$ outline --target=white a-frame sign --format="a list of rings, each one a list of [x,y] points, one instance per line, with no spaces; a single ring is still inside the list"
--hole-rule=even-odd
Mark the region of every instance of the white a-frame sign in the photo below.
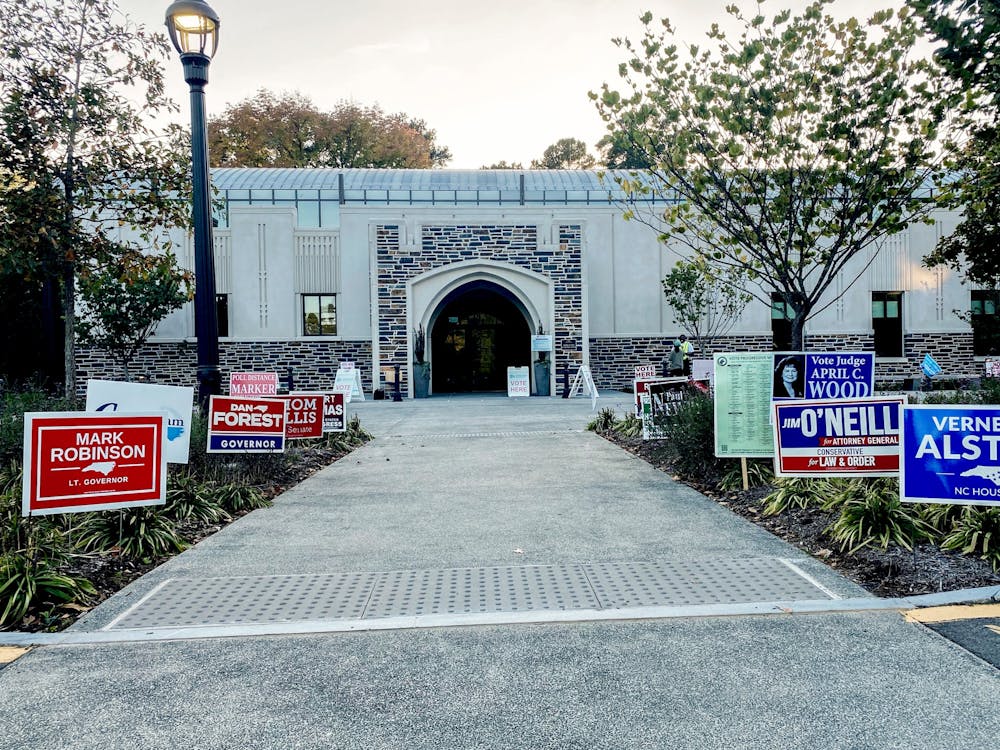
[[[592,404],[592,410],[596,409],[597,401],[599,396],[590,371],[589,365],[581,365],[572,382],[569,394],[569,398],[573,398],[581,393],[581,389],[584,394],[590,396]]]

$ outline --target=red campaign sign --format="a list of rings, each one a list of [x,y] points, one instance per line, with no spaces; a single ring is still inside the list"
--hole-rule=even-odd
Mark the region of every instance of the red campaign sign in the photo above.
[[[286,400],[288,404],[286,419],[285,435],[286,439],[302,439],[322,437],[323,433],[323,418],[325,393],[308,393],[304,392],[285,395],[276,397]]]
[[[218,396],[210,397],[207,453],[262,453],[283,452],[284,448],[287,402],[281,398],[260,399]]]
[[[165,504],[167,462],[163,449],[166,415],[85,415],[78,412],[55,413],[29,413],[24,415],[24,472],[22,490],[22,514],[34,515]]]
[[[230,377],[229,395],[235,397],[272,396],[276,395],[278,386],[278,372],[231,372]]]
[[[326,393],[325,398],[323,428],[323,432],[346,432],[346,418],[345,393]]]

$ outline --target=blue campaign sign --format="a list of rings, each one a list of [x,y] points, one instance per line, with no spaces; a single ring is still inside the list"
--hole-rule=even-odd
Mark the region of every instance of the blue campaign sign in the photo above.
[[[805,358],[805,398],[818,399],[847,398],[866,398],[874,395],[874,352],[852,353],[832,353],[806,353]]]
[[[1000,505],[1000,408],[993,406],[968,406],[906,405],[903,410],[901,485],[901,501],[918,502]]]

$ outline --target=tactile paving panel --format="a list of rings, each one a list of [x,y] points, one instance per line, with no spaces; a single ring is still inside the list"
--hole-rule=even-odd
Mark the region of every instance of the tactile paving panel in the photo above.
[[[829,598],[826,594],[779,560],[773,559],[742,559],[732,560],[671,561],[587,564],[585,570],[603,606],[609,608],[652,606],[677,606]]]
[[[386,617],[443,614],[534,611],[596,608],[600,606],[584,573],[579,565],[553,565],[546,566],[500,567],[411,571],[399,571],[386,574],[377,582],[365,617]]]
[[[296,621],[360,619],[379,573],[349,573],[334,575],[323,574],[237,577],[200,579],[171,579],[111,625],[108,629],[127,629],[165,627],[191,627],[215,625],[284,623]]]
[[[315,621],[353,620],[434,615],[673,606],[828,599],[830,595],[778,559],[758,559],[598,563],[413,570],[376,573],[325,574],[192,579],[170,579],[104,629],[117,630],[263,624]]]

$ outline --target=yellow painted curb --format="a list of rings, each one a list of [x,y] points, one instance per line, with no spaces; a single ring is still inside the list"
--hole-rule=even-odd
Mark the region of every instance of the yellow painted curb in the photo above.
[[[29,651],[27,648],[13,647],[0,647],[0,664],[4,664],[12,662]]]
[[[986,604],[984,605],[957,605],[925,608],[907,611],[905,615],[907,622],[935,623],[982,618],[1000,618],[1000,604]]]

